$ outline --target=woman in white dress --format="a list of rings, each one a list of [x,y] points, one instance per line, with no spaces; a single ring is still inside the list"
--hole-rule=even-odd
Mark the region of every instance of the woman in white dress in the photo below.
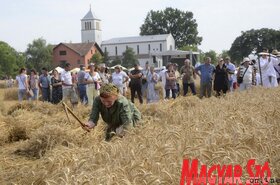
[[[147,77],[148,86],[147,89],[148,89],[147,92],[147,103],[151,103],[158,102],[160,98],[159,95],[159,90],[155,90],[155,86],[158,82],[159,81],[159,77],[157,73],[154,71],[154,67],[150,67],[150,72]]]

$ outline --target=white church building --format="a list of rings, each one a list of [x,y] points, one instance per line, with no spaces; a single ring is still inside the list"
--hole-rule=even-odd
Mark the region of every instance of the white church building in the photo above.
[[[102,41],[101,19],[97,18],[95,14],[90,9],[88,13],[81,20],[81,37],[83,43],[95,42],[101,47],[103,52],[108,52],[109,59],[113,60],[118,57],[122,60],[122,55],[126,50],[128,48],[132,48],[135,53],[137,58],[139,62],[142,67],[148,62],[156,67],[161,67],[169,62],[174,58],[176,60],[179,58],[183,59],[185,58],[189,58],[192,60],[194,56],[199,54],[198,52],[182,51],[176,50],[175,41],[171,34],[147,35],[143,36],[125,37],[113,38],[108,40]]]
[[[156,55],[162,52],[164,52],[168,50],[174,50],[175,46],[175,42],[173,36],[170,34],[165,34],[161,35],[149,35],[143,36],[127,37],[115,38],[105,41],[103,41],[101,47],[104,52],[108,51],[109,57],[113,58],[118,57],[122,58],[122,53],[126,51],[127,48],[132,48],[135,53],[138,60],[141,66],[144,66],[146,62],[153,63],[158,67],[162,66],[162,57],[156,57]]]

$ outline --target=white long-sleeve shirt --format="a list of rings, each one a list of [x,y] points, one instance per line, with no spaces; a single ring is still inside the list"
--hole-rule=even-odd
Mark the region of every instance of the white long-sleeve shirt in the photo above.
[[[274,68],[274,66],[279,64],[279,62],[277,58],[272,57],[268,58],[270,57],[264,58],[262,57],[259,59],[260,61],[261,72],[263,77],[268,76],[276,77],[276,72]]]

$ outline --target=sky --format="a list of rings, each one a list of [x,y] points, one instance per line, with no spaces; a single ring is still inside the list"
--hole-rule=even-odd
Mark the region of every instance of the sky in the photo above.
[[[61,42],[81,42],[81,23],[80,21],[89,10],[91,4],[91,9],[101,21],[102,37],[105,40],[117,37],[137,36],[140,32],[140,27],[144,22],[145,17],[150,10],[162,10],[168,7],[177,8],[183,11],[190,11],[194,13],[194,18],[197,22],[199,35],[204,38],[199,48],[205,52],[211,50],[218,52],[230,49],[232,43],[236,37],[240,36],[242,31],[264,28],[280,29],[279,15],[280,11],[280,0],[179,0],[88,0],[14,0],[10,1],[6,0],[0,0],[1,5],[0,18],[0,40],[7,43],[18,51],[25,51],[29,43],[41,37],[51,44],[57,44]]]

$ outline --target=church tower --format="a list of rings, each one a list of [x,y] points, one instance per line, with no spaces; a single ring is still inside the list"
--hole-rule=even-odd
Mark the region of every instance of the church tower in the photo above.
[[[81,33],[82,43],[95,42],[100,46],[102,41],[102,36],[101,25],[101,20],[97,18],[95,14],[93,12],[92,14],[91,7],[89,11],[81,20]]]

